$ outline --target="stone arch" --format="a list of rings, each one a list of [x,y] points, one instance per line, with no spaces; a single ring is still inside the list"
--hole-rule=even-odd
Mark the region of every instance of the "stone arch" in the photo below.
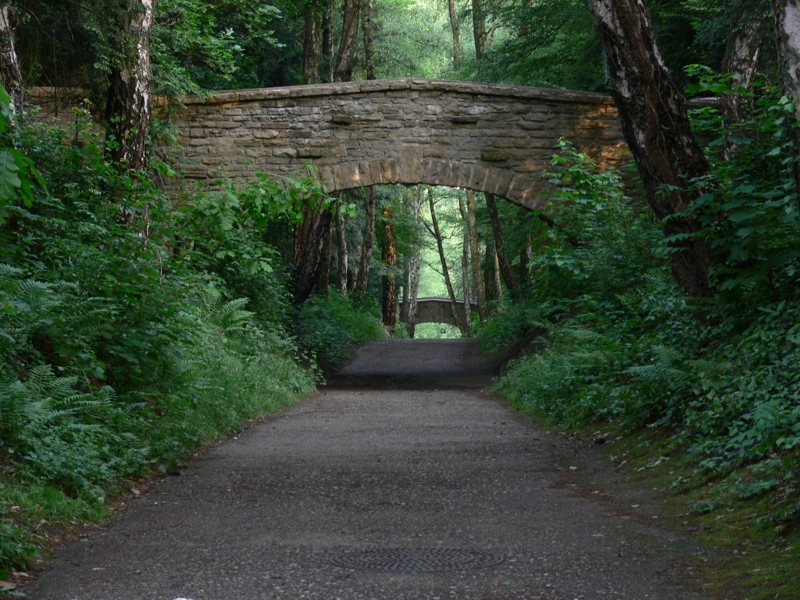
[[[356,161],[320,167],[318,173],[327,190],[332,193],[349,189],[385,184],[417,185],[422,184],[469,189],[480,192],[491,193],[530,208],[536,208],[539,201],[538,191],[542,188],[542,182],[534,176],[525,176],[499,168],[477,164],[469,164],[440,159],[424,159],[417,155],[401,152],[397,156],[369,161]]]

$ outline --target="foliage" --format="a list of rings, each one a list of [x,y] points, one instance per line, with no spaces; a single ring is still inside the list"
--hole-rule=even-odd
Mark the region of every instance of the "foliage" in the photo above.
[[[737,273],[736,286],[725,288],[714,307],[705,307],[703,319],[676,288],[665,267],[657,225],[636,211],[622,195],[618,178],[597,172],[582,154],[562,145],[553,179],[559,188],[550,204],[555,224],[544,233],[535,228],[534,288],[502,311],[498,319],[480,332],[485,346],[496,347],[508,336],[523,342],[526,335],[538,334],[532,353],[514,361],[496,387],[519,408],[560,426],[577,427],[603,422],[631,432],[644,428],[666,434],[684,450],[697,482],[732,477],[737,483],[729,487],[729,501],[756,496],[769,497],[768,508],[760,515],[764,524],[790,523],[800,515],[798,453],[800,442],[800,336],[800,300],[785,251],[771,266],[776,269],[771,277],[763,277],[761,264],[721,262],[717,268],[724,274]],[[776,156],[715,165],[712,171],[728,199],[734,194],[765,222],[771,223],[770,236],[763,231],[753,251],[770,252],[777,247],[796,250],[798,238],[786,238],[777,224],[794,217],[785,195],[796,201],[788,182],[771,204],[759,196],[724,188],[725,181],[746,179],[756,182],[750,190],[767,190],[768,166],[779,174],[791,145],[784,145],[781,129],[771,129],[763,137],[780,150]],[[735,228],[753,225],[732,217],[740,207],[729,204],[713,214],[720,248],[746,238]],[[773,115],[784,110],[782,101],[773,97]],[[754,112],[753,123],[767,117]],[[754,315],[751,301],[759,302]]]
[[[760,301],[759,293],[779,298],[785,290],[800,284],[800,210],[794,173],[796,128],[793,104],[779,87],[760,80],[748,87],[736,81],[732,75],[717,75],[708,69],[696,65],[686,69],[698,82],[689,87],[688,92],[702,95],[717,94],[725,97],[738,96],[750,110],[747,118],[733,122],[717,107],[698,108],[693,113],[695,127],[707,143],[706,153],[711,165],[708,175],[693,182],[702,193],[688,213],[703,225],[702,235],[707,238],[718,259],[713,273],[721,291],[746,297],[751,301]]]
[[[365,305],[359,305],[356,301],[330,289],[326,296],[313,296],[301,307],[298,318],[297,333],[300,343],[313,354],[323,368],[337,367],[344,363],[358,346],[370,341],[385,339],[386,333],[374,306],[371,314]]]
[[[275,36],[275,28],[281,17],[281,11],[274,5],[237,0],[213,1],[203,0],[160,0],[158,7],[158,18],[153,37],[152,46],[156,91],[172,95],[182,93],[200,93],[205,90],[229,87],[254,87],[264,83],[264,75],[261,71],[266,55],[282,45]]]
[[[120,171],[106,161],[95,129],[84,112],[78,111],[76,131],[68,133],[57,127],[24,123],[13,131],[13,144],[42,174],[48,189],[30,187],[35,197],[28,207],[17,195],[0,244],[0,354],[0,565],[22,564],[47,535],[40,522],[59,524],[102,517],[104,499],[121,477],[135,476],[151,468],[174,470],[180,457],[200,444],[234,432],[244,419],[253,419],[313,390],[313,378],[300,366],[303,356],[287,331],[287,315],[291,314],[282,263],[267,241],[269,228],[288,228],[297,218],[296,208],[309,198],[320,198],[318,187],[300,179],[283,188],[263,178],[243,191],[226,186],[217,194],[198,194],[173,204],[143,174]],[[42,505],[52,512],[42,518]]]
[[[598,40],[594,32],[591,15],[586,2],[579,0],[542,1],[494,0],[487,4],[499,30],[497,43],[490,48],[484,63],[478,66],[479,77],[494,81],[548,87],[595,90],[603,87],[603,75],[602,54]]]

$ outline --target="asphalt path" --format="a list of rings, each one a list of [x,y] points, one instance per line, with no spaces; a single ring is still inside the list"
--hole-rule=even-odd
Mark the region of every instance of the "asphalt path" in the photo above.
[[[283,414],[197,456],[179,476],[167,477],[130,503],[111,524],[59,548],[45,569],[23,590],[31,600],[206,600],[294,598],[334,599],[489,599],[702,598],[691,573],[705,552],[682,533],[673,532],[637,492],[619,493],[619,477],[595,451],[567,438],[542,431],[481,389],[497,365],[478,356],[472,341],[417,341],[382,342],[364,347],[331,386]]]

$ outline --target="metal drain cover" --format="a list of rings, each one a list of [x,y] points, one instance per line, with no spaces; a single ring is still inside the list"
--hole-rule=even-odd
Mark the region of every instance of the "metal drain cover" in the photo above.
[[[480,550],[444,548],[378,548],[369,550],[350,552],[334,558],[329,562],[340,567],[361,570],[374,570],[394,572],[431,573],[468,570],[493,566],[502,562],[505,557]]]

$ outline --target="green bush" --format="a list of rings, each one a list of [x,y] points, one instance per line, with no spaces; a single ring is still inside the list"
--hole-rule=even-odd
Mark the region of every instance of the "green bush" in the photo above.
[[[367,342],[385,339],[387,334],[379,318],[368,312],[368,308],[352,299],[336,291],[330,290],[327,296],[313,296],[301,307],[297,322],[297,333],[300,343],[314,355],[321,366],[327,369],[335,368],[342,365],[352,354],[357,347]]]
[[[267,244],[267,230],[271,225],[285,226],[297,218],[295,209],[307,196],[321,193],[317,185],[301,178],[286,190],[265,179],[242,191],[224,185],[222,191],[172,201],[154,187],[149,174],[120,171],[104,158],[100,141],[86,114],[78,110],[74,132],[68,134],[58,127],[23,123],[0,140],[22,157],[17,172],[23,179],[34,163],[46,182],[46,188],[22,181],[1,200],[5,223],[0,240],[0,446],[0,571],[7,565],[22,565],[47,536],[41,524],[68,525],[74,520],[91,520],[103,517],[105,498],[121,478],[139,475],[151,468],[174,470],[180,458],[203,443],[232,433],[246,420],[274,411],[315,388],[312,375],[301,366],[301,352],[287,331],[287,316],[291,314],[285,275],[277,253]]]
[[[769,495],[771,509],[762,516],[766,521],[786,523],[800,515],[800,407],[800,298],[797,293],[796,240],[786,236],[786,228],[797,227],[796,197],[780,195],[772,204],[731,186],[732,181],[748,178],[767,190],[769,183],[744,163],[714,167],[710,176],[727,204],[710,211],[703,196],[693,209],[707,216],[708,227],[720,233],[715,249],[722,253],[714,273],[722,289],[715,305],[694,305],[677,289],[666,268],[663,241],[656,225],[623,198],[617,178],[598,172],[586,157],[564,145],[554,162],[556,228],[533,230],[534,239],[547,240],[538,246],[532,264],[536,286],[510,304],[480,332],[484,345],[494,349],[507,339],[522,340],[539,333],[536,351],[513,362],[496,387],[520,409],[567,428],[608,422],[625,431],[656,430],[682,446],[699,482],[733,476],[742,483],[728,490],[739,497]],[[790,150],[780,132],[761,141],[778,145],[780,156],[762,157],[755,169],[767,169],[763,162],[774,159],[772,172],[782,169],[781,181],[791,176],[789,163],[780,158]],[[759,246],[756,236],[775,226],[776,237]],[[753,261],[739,262],[735,249],[741,245]],[[752,213],[731,199],[736,196],[754,206]],[[754,117],[757,123],[773,114],[766,109]],[[781,115],[783,104],[773,99]]]

